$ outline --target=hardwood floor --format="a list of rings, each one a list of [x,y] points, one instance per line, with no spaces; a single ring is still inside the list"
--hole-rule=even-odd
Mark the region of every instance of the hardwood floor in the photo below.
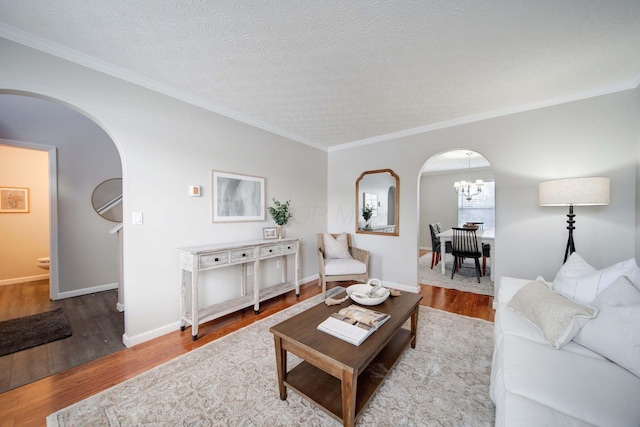
[[[177,331],[131,348],[125,349],[93,361],[7,392],[0,394],[0,427],[17,426],[43,426],[47,415],[135,376],[143,372],[227,334],[320,293],[317,282],[312,282],[302,286],[299,300],[292,292],[262,303],[260,313],[256,316],[250,308],[201,325],[199,331],[200,338],[194,343],[191,338],[190,327],[183,332]],[[492,321],[495,313],[491,308],[492,297],[478,295],[421,284],[422,305]],[[345,283],[328,283],[328,288],[338,285],[345,285]]]
[[[124,314],[116,311],[117,291],[107,291],[55,301],[50,301],[48,279],[31,282],[0,286],[0,321],[26,316],[62,308],[74,335],[70,337],[0,357],[0,393],[102,357],[125,348],[121,341],[124,330]]]

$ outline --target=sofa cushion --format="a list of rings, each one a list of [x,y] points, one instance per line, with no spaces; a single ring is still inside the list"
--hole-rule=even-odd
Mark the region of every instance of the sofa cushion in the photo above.
[[[496,412],[495,427],[525,427],[556,426],[569,427],[593,427],[594,425],[563,413],[519,395],[508,393],[504,397],[500,404],[496,406]]]
[[[503,337],[500,347],[497,352],[497,369],[493,394],[498,405],[497,420],[499,413],[506,412],[504,416],[507,426],[578,425],[585,423],[601,426],[640,426],[640,407],[637,403],[640,395],[640,378],[608,360],[589,357],[561,350],[555,350],[546,345],[534,342],[521,337],[508,335]],[[536,403],[527,412],[532,417],[524,420],[511,408],[502,408],[504,402],[509,402],[509,395],[520,396]],[[553,415],[547,410],[537,412],[538,405],[557,411],[558,422],[548,422]],[[565,418],[579,420],[576,424],[559,422]],[[515,419],[520,419],[521,423],[511,422]]]
[[[596,272],[596,269],[590,265],[576,252],[573,252],[557,273],[552,283],[552,288],[556,291],[561,293],[571,298],[575,294],[576,284],[578,279],[592,273]]]
[[[569,342],[578,332],[581,327],[590,319],[596,316],[598,311],[595,307],[581,305],[550,289],[545,283],[534,280],[517,292],[508,304],[508,307],[520,313],[542,331],[550,346],[557,349]]]
[[[569,293],[563,292],[571,299],[582,304],[591,304],[595,300],[597,296],[611,285],[620,277],[626,275],[631,276],[635,275],[638,269],[635,259],[631,259],[620,262],[582,277],[577,280],[575,284],[575,288]]]
[[[586,323],[573,340],[615,362],[640,377],[640,290],[627,277],[623,276],[601,293],[593,303],[599,310],[598,316]]]
[[[362,262],[355,259],[327,259],[325,263],[325,272],[326,276],[363,274],[366,273],[366,264],[362,263]]]
[[[324,243],[324,252],[325,258],[347,259],[352,258],[351,254],[350,254],[348,245],[347,234],[343,233],[334,238],[330,233],[324,233],[323,237]]]
[[[499,281],[498,292],[498,303],[508,303],[517,292],[533,280],[529,279],[525,279],[502,276]],[[551,288],[551,283],[547,282],[540,275],[534,280],[540,281],[546,284]]]

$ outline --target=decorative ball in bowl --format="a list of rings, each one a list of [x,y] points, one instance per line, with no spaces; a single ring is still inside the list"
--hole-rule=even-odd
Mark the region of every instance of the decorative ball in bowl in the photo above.
[[[346,292],[353,301],[359,304],[371,306],[383,303],[390,295],[390,290],[381,286],[381,282],[377,279],[372,279],[366,284],[357,284],[347,287]],[[377,286],[373,283],[376,281],[378,282]]]

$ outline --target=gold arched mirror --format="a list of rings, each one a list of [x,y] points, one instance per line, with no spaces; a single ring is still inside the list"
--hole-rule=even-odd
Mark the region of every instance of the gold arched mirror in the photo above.
[[[390,169],[381,169],[363,172],[356,181],[356,233],[363,234],[376,234],[390,236],[399,236],[399,176]]]
[[[113,178],[104,181],[95,188],[92,195],[92,205],[95,211],[103,218],[114,222],[123,222],[122,191],[122,178]]]

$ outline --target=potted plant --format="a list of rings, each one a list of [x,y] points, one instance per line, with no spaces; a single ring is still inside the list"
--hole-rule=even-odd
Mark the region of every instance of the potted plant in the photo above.
[[[366,206],[362,208],[362,215],[366,223],[365,228],[368,229],[370,228],[370,220],[373,215],[373,207],[369,205],[366,205]]]
[[[278,226],[278,238],[281,239],[282,237],[282,226],[287,224],[290,218],[292,218],[292,214],[289,210],[290,206],[290,200],[285,201],[287,202],[282,203],[274,198],[273,199],[274,206],[269,206],[268,210],[271,216],[275,222]]]

